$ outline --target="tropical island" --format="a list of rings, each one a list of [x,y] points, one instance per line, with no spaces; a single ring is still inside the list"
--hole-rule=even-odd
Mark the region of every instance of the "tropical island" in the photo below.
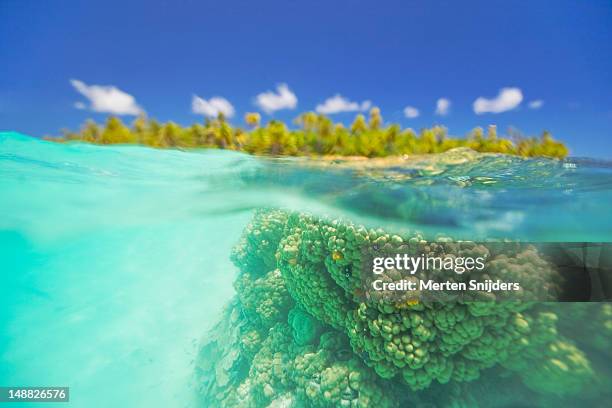
[[[291,128],[281,121],[271,120],[262,126],[260,113],[247,113],[244,118],[248,129],[232,126],[223,115],[186,127],[173,122],[160,123],[143,115],[138,117],[129,127],[116,116],[110,116],[103,126],[89,119],[78,132],[64,131],[63,136],[45,138],[56,142],[79,141],[103,145],[114,144],[138,144],[158,148],[213,148],[234,150],[259,155],[318,156],[358,156],[372,158],[419,154],[441,153],[459,147],[469,148],[478,152],[499,153],[529,157],[565,158],[568,154],[568,149],[562,142],[555,140],[549,132],[545,131],[538,137],[527,137],[520,135],[498,136],[496,125],[489,126],[486,133],[481,127],[475,128],[462,138],[449,136],[446,127],[438,126],[421,129],[418,133],[409,127],[404,129],[398,124],[385,125],[379,108],[375,107],[370,110],[368,119],[362,114],[357,115],[350,127],[334,122],[327,116],[313,112],[307,112],[300,115],[294,121],[296,128]]]

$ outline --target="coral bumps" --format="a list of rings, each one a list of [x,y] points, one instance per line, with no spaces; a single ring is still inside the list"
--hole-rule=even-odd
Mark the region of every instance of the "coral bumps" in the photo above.
[[[335,407],[391,406],[435,400],[442,405],[446,404],[439,387],[460,387],[480,378],[484,370],[520,377],[527,390],[561,397],[582,392],[593,382],[594,373],[586,354],[557,331],[557,315],[553,309],[527,301],[419,301],[393,302],[362,296],[361,285],[365,245],[407,245],[425,242],[417,235],[406,237],[368,229],[350,223],[276,210],[258,212],[233,251],[232,259],[240,271],[236,280],[237,300],[230,309],[235,316],[222,330],[234,334],[223,341],[208,343],[202,350],[215,350],[217,363],[207,369],[216,375],[206,375],[203,367],[206,404],[222,406],[294,406]],[[557,278],[554,270],[531,248],[516,244],[510,252],[488,254],[491,258],[487,277],[506,274],[522,277],[541,286]],[[467,246],[467,252],[488,250]],[[222,383],[216,378],[224,371]],[[438,389],[435,397],[427,391]]]

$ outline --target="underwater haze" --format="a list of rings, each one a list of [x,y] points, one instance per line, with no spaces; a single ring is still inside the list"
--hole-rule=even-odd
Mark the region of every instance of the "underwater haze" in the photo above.
[[[81,143],[54,143],[15,133],[0,133],[0,385],[21,386],[70,386],[70,407],[191,407],[199,404],[200,384],[194,374],[201,341],[218,320],[236,292],[233,286],[238,270],[229,257],[257,208],[278,208],[345,219],[371,227],[403,232],[420,231],[426,238],[444,234],[460,239],[508,238],[529,241],[612,242],[612,163],[585,159],[550,160],[479,154],[461,150],[399,165],[366,168],[337,162],[320,163],[302,158],[262,158],[224,150],[160,150],[128,145],[99,146]]]

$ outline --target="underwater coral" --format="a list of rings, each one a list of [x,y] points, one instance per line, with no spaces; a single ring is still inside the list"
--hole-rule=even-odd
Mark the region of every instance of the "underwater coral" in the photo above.
[[[534,406],[569,406],[609,392],[609,374],[593,363],[590,350],[609,353],[611,312],[609,304],[590,304],[588,310],[579,304],[563,305],[570,313],[561,314],[557,305],[540,301],[553,299],[560,277],[532,246],[518,244],[505,246],[503,251],[472,243],[454,243],[446,237],[430,243],[417,233],[407,236],[396,235],[343,221],[278,210],[259,210],[230,256],[239,270],[235,283],[237,295],[219,323],[202,344],[198,361],[198,379],[201,397],[206,406],[235,407],[287,407],[516,406],[528,397]],[[369,246],[380,248],[414,248],[419,251],[439,251],[442,243],[455,246],[455,250],[470,254],[487,252],[490,261],[482,276],[520,278],[529,283],[524,291],[538,296],[532,299],[525,292],[516,300],[487,298],[438,301],[426,299],[399,301],[395,298],[364,296],[362,276]],[[593,316],[580,343],[570,340],[563,332],[576,322],[585,319],[587,312]]]

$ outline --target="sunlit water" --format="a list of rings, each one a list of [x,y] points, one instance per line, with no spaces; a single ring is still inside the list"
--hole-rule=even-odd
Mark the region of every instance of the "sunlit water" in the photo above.
[[[12,133],[0,133],[0,366],[0,385],[25,386],[71,386],[71,406],[189,407],[194,405],[193,365],[198,341],[233,294],[232,281],[236,270],[229,260],[229,252],[256,207],[275,206],[323,214],[396,230],[418,230],[430,236],[440,233],[469,239],[500,237],[539,241],[612,241],[612,167],[607,163],[579,159],[563,161],[483,156],[456,164],[439,162],[365,171],[338,165],[315,166],[298,159],[262,159],[234,152],[215,150],[189,151],[155,150],[142,147],[52,143]]]

